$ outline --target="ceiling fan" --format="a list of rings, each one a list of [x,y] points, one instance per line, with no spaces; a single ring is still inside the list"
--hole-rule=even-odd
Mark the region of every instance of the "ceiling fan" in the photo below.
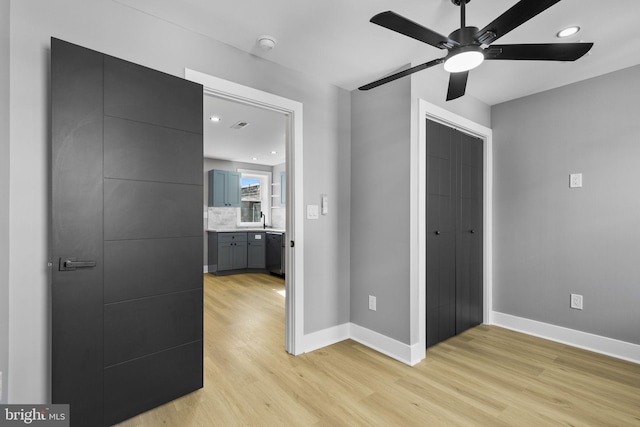
[[[592,49],[593,43],[518,44],[504,45],[491,45],[498,39],[560,1],[561,0],[521,0],[481,30],[476,27],[466,26],[465,5],[471,0],[451,0],[453,4],[460,7],[461,19],[461,28],[454,31],[448,36],[444,36],[419,24],[390,11],[380,13],[371,18],[371,22],[449,52],[445,56],[388,76],[358,88],[362,90],[368,90],[431,67],[444,63],[445,70],[451,73],[447,96],[447,101],[462,97],[465,93],[469,70],[478,66],[485,60],[530,60],[553,61],[576,61]]]

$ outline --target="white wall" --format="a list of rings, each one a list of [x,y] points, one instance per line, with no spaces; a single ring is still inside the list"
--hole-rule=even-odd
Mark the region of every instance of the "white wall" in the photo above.
[[[2,372],[3,380],[0,389],[0,403],[6,403],[7,390],[9,327],[9,204],[5,202],[9,199],[9,165],[10,145],[9,132],[10,120],[9,97],[10,86],[9,63],[10,51],[9,47],[10,25],[9,17],[10,13],[10,3],[3,0],[0,4],[0,202],[0,241],[0,372]]]
[[[46,402],[49,398],[49,303],[47,257],[47,217],[49,105],[49,72],[50,36],[55,37],[175,75],[182,76],[186,67],[298,101],[304,104],[304,204],[319,203],[320,194],[328,194],[331,201],[331,214],[305,224],[305,332],[309,333],[341,324],[349,321],[349,240],[350,96],[348,92],[145,14],[130,9],[110,0],[15,0],[11,4],[11,45],[10,64],[11,76],[10,163],[10,285],[9,398],[11,402]]]
[[[640,263],[637,258],[640,253],[640,170],[638,166],[640,158],[640,65],[627,69],[495,106],[492,110],[494,138],[494,311],[640,345]],[[584,295],[584,310],[571,310],[569,302],[571,293]],[[583,173],[583,188],[569,189],[570,173]]]

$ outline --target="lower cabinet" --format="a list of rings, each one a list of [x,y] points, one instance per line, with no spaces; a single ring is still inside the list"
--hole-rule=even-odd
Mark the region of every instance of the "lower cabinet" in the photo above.
[[[250,232],[246,234],[248,238],[247,245],[247,268],[252,269],[266,269],[266,252],[265,233],[258,233]]]
[[[247,268],[247,233],[218,233],[217,252],[217,271],[222,271]]]
[[[208,232],[208,272],[216,274],[228,274],[262,270],[266,271],[266,254],[265,233],[255,232]]]

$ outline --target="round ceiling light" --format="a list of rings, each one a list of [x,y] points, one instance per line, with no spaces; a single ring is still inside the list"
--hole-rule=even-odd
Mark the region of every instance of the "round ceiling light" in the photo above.
[[[471,46],[465,46],[452,50],[444,63],[444,67],[447,72],[454,73],[468,71],[480,65],[484,60],[484,55],[481,47],[473,45]]]
[[[221,121],[221,118],[218,116],[211,116],[210,119],[212,122],[216,123]]]
[[[564,29],[558,32],[556,36],[559,38],[565,38],[570,37],[574,35],[580,31],[580,27],[578,26],[572,26]]]

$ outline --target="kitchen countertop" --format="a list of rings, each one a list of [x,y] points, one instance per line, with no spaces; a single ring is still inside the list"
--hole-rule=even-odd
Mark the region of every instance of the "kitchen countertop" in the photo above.
[[[225,232],[260,232],[285,233],[285,230],[281,229],[265,228],[267,229],[259,228],[237,228],[231,229],[227,228],[221,229],[207,229],[206,232],[216,232],[220,233]]]

